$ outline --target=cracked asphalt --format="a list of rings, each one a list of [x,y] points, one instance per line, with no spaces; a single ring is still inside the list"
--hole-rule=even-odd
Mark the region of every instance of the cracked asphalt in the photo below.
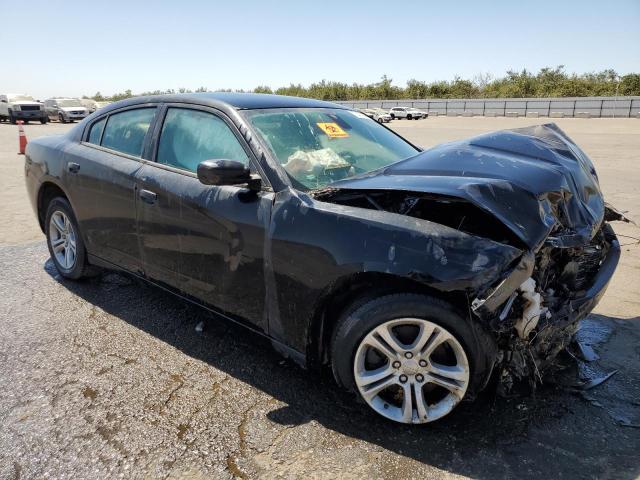
[[[1,124],[0,129],[0,212],[3,219],[0,247],[0,479],[203,478],[611,478],[636,479],[640,474],[640,274],[640,251],[632,239],[626,239],[621,265],[602,303],[585,324],[584,335],[600,358],[538,389],[535,395],[500,399],[488,392],[475,403],[462,405],[450,418],[422,427],[407,427],[382,420],[335,387],[329,375],[306,372],[279,357],[265,340],[146,284],[109,271],[84,283],[65,281],[54,269],[22,185],[22,158],[16,155],[17,127]],[[595,161],[607,199],[639,221],[640,195],[636,190],[640,175],[632,160],[640,149],[640,120],[574,120],[558,122]],[[428,145],[510,125],[531,124],[533,119],[480,119],[436,118],[418,122],[395,122],[391,126],[418,143]],[[593,378],[617,370],[616,374],[596,388],[583,392],[560,385],[578,377]],[[27,125],[28,137],[65,131],[68,125]],[[640,236],[633,225],[615,228],[622,235]],[[195,330],[201,320],[206,325],[203,333]]]

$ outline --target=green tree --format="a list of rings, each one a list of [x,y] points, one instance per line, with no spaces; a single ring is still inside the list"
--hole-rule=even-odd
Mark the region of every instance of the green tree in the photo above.
[[[257,86],[253,91],[253,93],[258,93],[271,94],[273,93],[272,89],[268,86]]]

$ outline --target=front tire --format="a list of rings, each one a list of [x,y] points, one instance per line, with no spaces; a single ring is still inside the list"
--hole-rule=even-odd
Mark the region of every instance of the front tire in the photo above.
[[[87,262],[87,254],[74,213],[68,201],[62,197],[56,197],[49,203],[45,219],[45,231],[49,252],[58,272],[65,278],[76,280],[89,275],[90,267]]]
[[[394,294],[367,301],[347,310],[340,320],[332,339],[331,349],[333,373],[338,383],[345,388],[356,393],[377,413],[388,419],[407,424],[420,424],[437,420],[449,414],[461,400],[472,396],[483,387],[493,365],[494,347],[492,339],[478,326],[472,325],[449,304],[437,298],[418,294]]]
[[[62,114],[59,114],[58,117],[58,119],[60,123],[64,123],[66,124],[67,122],[65,118]]]

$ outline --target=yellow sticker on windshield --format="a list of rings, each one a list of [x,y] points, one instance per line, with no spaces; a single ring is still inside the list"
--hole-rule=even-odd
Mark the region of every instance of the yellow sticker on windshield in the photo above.
[[[349,137],[348,133],[343,130],[337,123],[333,122],[327,123],[322,123],[320,122],[316,125],[322,130],[331,138],[345,138]]]

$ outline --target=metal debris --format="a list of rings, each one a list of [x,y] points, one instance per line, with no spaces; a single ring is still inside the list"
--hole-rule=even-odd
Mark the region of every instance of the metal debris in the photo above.
[[[598,377],[592,379],[578,386],[582,390],[589,390],[598,386],[603,383],[609,379],[619,371],[614,369],[613,371],[605,375]]]

